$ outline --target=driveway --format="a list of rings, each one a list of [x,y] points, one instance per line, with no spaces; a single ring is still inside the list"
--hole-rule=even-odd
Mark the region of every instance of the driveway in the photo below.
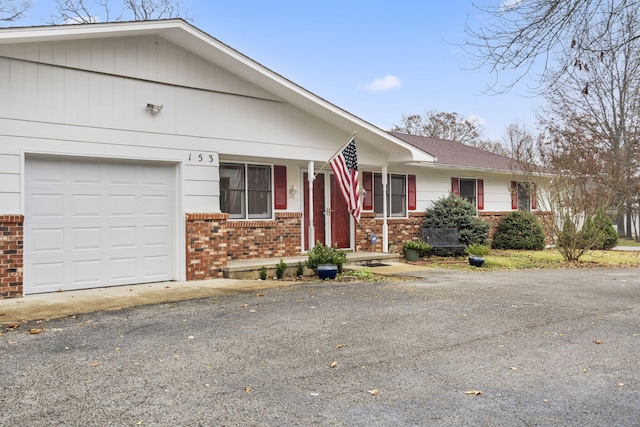
[[[97,313],[21,325],[11,332],[1,328],[0,347],[0,426],[32,426],[109,425],[120,426],[326,426],[640,426],[640,279],[638,269],[586,270],[535,270],[508,272],[422,272],[403,282],[349,283],[311,283]],[[29,330],[45,327],[42,333],[30,335]]]

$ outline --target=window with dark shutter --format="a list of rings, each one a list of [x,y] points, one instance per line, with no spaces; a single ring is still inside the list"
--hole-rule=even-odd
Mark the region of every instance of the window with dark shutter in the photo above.
[[[288,196],[287,187],[286,166],[274,166],[274,185],[275,209],[287,209],[287,200]]]
[[[477,179],[477,210],[484,210],[484,183],[482,179]]]
[[[373,176],[372,172],[362,172],[362,182],[363,188],[366,192],[363,202],[363,210],[373,210]]]
[[[415,210],[417,206],[417,198],[416,179],[416,175],[407,175],[408,195],[408,210]]]

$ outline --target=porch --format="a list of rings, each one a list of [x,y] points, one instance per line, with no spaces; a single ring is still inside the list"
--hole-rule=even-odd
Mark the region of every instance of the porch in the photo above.
[[[299,263],[305,264],[307,258],[306,254],[298,256],[277,258],[257,258],[246,260],[241,260],[229,261],[226,266],[222,267],[223,277],[226,278],[248,280],[259,278],[259,272],[263,265],[267,267],[269,277],[275,276],[275,269],[281,258],[287,265],[287,269],[286,274],[290,276],[295,275]],[[380,266],[386,263],[397,263],[400,259],[400,254],[396,253],[360,252],[347,252],[347,262],[343,268],[347,269],[351,266]],[[310,271],[305,267],[305,274],[310,274]]]

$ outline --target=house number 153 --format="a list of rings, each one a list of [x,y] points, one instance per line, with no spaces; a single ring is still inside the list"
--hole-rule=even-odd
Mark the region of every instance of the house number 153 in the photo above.
[[[213,163],[215,162],[215,158],[214,154],[210,154],[200,153],[196,154],[194,153],[190,153],[189,155],[189,159],[188,159],[191,163],[191,161],[201,163]]]

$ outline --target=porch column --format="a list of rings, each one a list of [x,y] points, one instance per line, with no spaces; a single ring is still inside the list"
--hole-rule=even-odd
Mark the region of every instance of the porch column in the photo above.
[[[308,235],[309,249],[313,248],[314,244],[315,244],[314,239],[315,235],[314,226],[314,217],[313,194],[314,172],[314,161],[308,161],[308,181],[309,183],[308,187],[309,195],[308,193],[309,216],[309,222]]]
[[[383,253],[388,253],[388,242],[389,238],[388,234],[387,213],[387,170],[387,166],[382,166],[382,172],[383,200],[383,216],[382,237]]]

